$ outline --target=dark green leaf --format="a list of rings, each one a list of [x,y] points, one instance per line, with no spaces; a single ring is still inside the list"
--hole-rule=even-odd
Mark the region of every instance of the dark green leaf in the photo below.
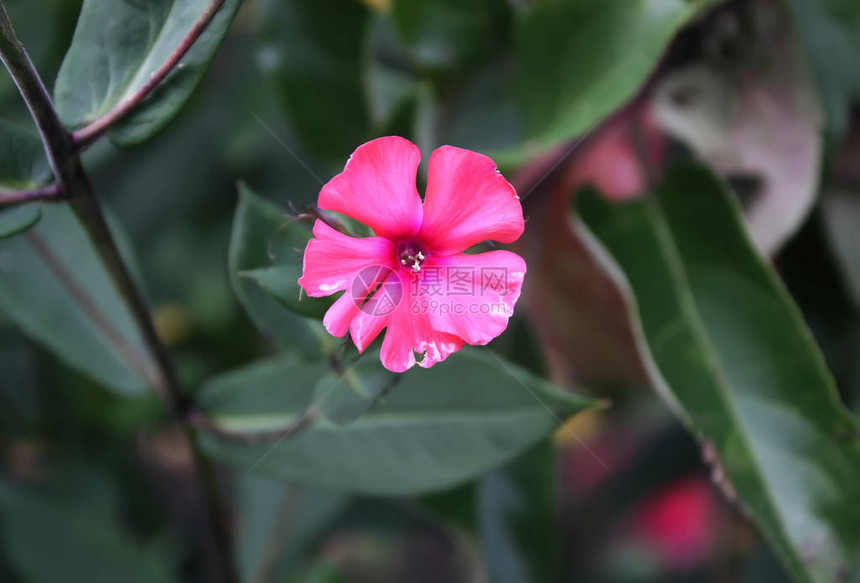
[[[312,298],[304,294],[297,282],[301,275],[301,265],[296,261],[288,264],[283,264],[268,268],[263,268],[240,272],[240,277],[248,278],[256,282],[260,287],[286,307],[299,315],[317,319],[321,319],[333,301],[329,299]]]
[[[857,308],[860,309],[860,254],[858,250],[860,246],[860,197],[857,193],[834,190],[826,193],[821,203],[822,218],[835,259]]]
[[[49,205],[42,208],[43,218],[39,224],[25,235],[0,242],[0,309],[29,335],[55,353],[70,365],[85,372],[107,386],[124,393],[136,393],[145,390],[144,375],[152,373],[153,365],[132,318],[103,268],[85,233],[69,208],[65,206]]]
[[[860,5],[850,0],[785,0],[794,18],[818,83],[819,96],[831,129],[838,134],[848,130],[851,108],[860,95],[860,70],[857,66],[856,56],[860,50]]]
[[[39,208],[35,206],[22,206],[6,210],[0,210],[0,240],[26,231],[35,225],[41,218],[41,212]]]
[[[495,44],[504,37],[507,11],[506,3],[499,0],[394,0],[392,7],[392,19],[404,44],[409,48],[412,59],[422,67],[430,69],[443,69],[465,64],[492,51]]]
[[[367,45],[363,58],[364,81],[368,104],[375,135],[401,135],[405,137],[411,136],[413,132],[415,99],[420,85],[420,78],[417,71],[410,66],[408,57],[400,43],[393,23],[390,18],[379,17],[374,19],[369,27]]]
[[[144,2],[85,0],[71,46],[59,71],[54,92],[57,109],[64,123],[73,128],[92,123],[136,93],[175,50],[208,5],[210,0],[148,0]],[[186,103],[204,75],[242,0],[225,0],[218,13],[179,64],[156,90],[130,115],[116,125],[110,132],[111,140],[120,145],[132,145],[145,141],[164,127]]]
[[[170,582],[176,580],[158,555],[137,545],[110,517],[93,508],[92,502],[99,499],[91,490],[77,500],[26,490],[0,482],[0,530],[4,551],[17,571],[28,581],[34,583],[53,583],[57,581],[73,583],[107,583],[119,581],[134,583]]]
[[[285,583],[342,583],[346,580],[341,572],[341,568],[333,564],[322,562],[307,569],[299,576],[287,578]]]
[[[455,144],[459,147],[485,152],[517,147],[522,137],[522,127],[521,110],[517,107],[513,75],[503,60],[481,68],[473,72],[463,81],[462,89],[447,106],[451,110],[441,133],[440,143]]]
[[[490,580],[496,583],[526,583],[534,581],[556,581],[561,549],[554,500],[556,482],[554,478],[555,454],[551,443],[546,441],[510,464],[485,476],[479,483],[478,496],[478,509],[481,544]]]
[[[295,249],[295,236],[287,226],[289,218],[275,206],[259,197],[243,185],[239,186],[239,202],[234,221],[229,253],[228,266],[234,291],[248,314],[266,338],[283,347],[293,347],[308,354],[319,354],[319,344],[317,340],[323,333],[319,325],[293,313],[283,305],[289,292],[278,286],[277,300],[256,281],[258,277],[265,279],[270,288],[274,286],[273,279],[278,275],[279,265],[295,265],[303,249]],[[272,269],[276,269],[276,275],[270,274]],[[297,286],[294,297],[298,300]]]
[[[69,39],[74,29],[75,21],[80,9],[81,0],[6,0],[4,6],[19,38],[25,44],[26,50],[37,71],[41,72],[43,79],[53,78],[68,47]],[[10,75],[3,73],[0,77],[0,98],[4,105],[4,118],[29,120],[30,116]]]
[[[449,527],[474,536],[477,532],[478,515],[477,508],[477,493],[479,481],[470,481],[454,488],[432,493],[420,497],[415,500],[421,507],[431,514],[436,521]]]
[[[238,483],[237,528],[239,535],[237,543],[237,560],[243,581],[261,581],[267,573],[270,580],[280,581],[302,563],[302,555],[322,535],[324,531],[345,509],[350,499],[346,496],[321,490],[311,489],[258,475],[243,475]]]
[[[342,162],[355,147],[367,139],[370,130],[369,113],[361,75],[365,33],[370,19],[366,8],[354,0],[295,0],[290,2],[268,0],[262,5],[260,62],[263,72],[269,76],[288,115],[291,127],[312,151],[323,157]]]
[[[642,0],[566,0],[540,3],[528,12],[519,31],[519,56],[521,75],[519,90],[525,117],[526,133],[545,147],[581,135],[623,104],[638,90],[651,72],[675,33],[712,2],[708,0],[662,0],[658,2]]]
[[[441,365],[407,372],[389,395],[373,409],[349,425],[337,425],[319,416],[310,428],[284,441],[247,444],[209,434],[201,436],[204,448],[215,458],[243,468],[339,490],[378,495],[405,495],[447,488],[479,475],[511,459],[538,442],[558,426],[558,418],[564,418],[594,404],[582,397],[562,392],[484,350],[464,350]],[[225,430],[250,433],[290,426],[310,407],[322,407],[314,395],[320,395],[318,381],[327,372],[324,365],[274,360],[242,369],[205,385],[200,394],[200,407]]]
[[[34,134],[4,121],[0,120],[0,192],[31,189],[46,182],[51,174],[40,139]],[[0,209],[0,239],[12,236],[28,230],[41,219],[40,209],[31,205],[6,210]]]
[[[0,403],[0,435],[7,437],[22,437],[34,434],[34,430],[43,414],[36,389],[36,373],[32,348],[20,335],[10,330],[5,333],[0,333]]]
[[[583,218],[624,270],[638,305],[642,338],[655,363],[651,379],[672,408],[702,441],[706,457],[717,465],[721,485],[730,497],[736,495],[798,581],[822,583],[857,578],[860,567],[860,437],[857,425],[838,398],[833,381],[795,305],[766,262],[756,252],[743,226],[742,215],[725,188],[705,169],[683,165],[671,172],[654,197],[617,207],[590,197],[579,206]]]
[[[14,190],[26,190],[43,184],[50,178],[51,173],[41,141],[36,134],[4,121],[0,119],[0,192]]]

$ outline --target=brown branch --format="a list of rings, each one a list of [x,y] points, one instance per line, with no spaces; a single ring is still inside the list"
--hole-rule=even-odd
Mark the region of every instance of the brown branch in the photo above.
[[[170,411],[178,418],[182,418],[183,412],[188,407],[187,398],[180,389],[172,359],[158,336],[146,303],[122,258],[91,185],[78,157],[72,147],[71,136],[62,124],[46,90],[21,43],[17,38],[0,1],[0,56],[12,75],[37,125],[58,186],[68,197],[72,207],[87,232],[89,238],[117,289],[131,312],[147,346],[158,364],[160,378],[154,386]]]
[[[66,200],[66,196],[61,190],[57,184],[47,186],[25,191],[17,191],[0,193],[0,208],[5,207],[9,207],[34,202],[60,202]]]
[[[72,136],[61,123],[50,97],[22,44],[17,37],[3,5],[0,0],[0,59],[9,71],[25,102],[38,128],[59,190],[67,195],[71,206],[80,221],[113,283],[131,313],[145,343],[156,363],[159,374],[153,385],[173,418],[178,422],[190,444],[198,486],[206,509],[216,548],[220,574],[227,583],[238,582],[225,510],[218,490],[217,479],[212,463],[202,454],[191,426],[187,422],[185,414],[190,408],[190,399],[181,389],[171,356],[158,336],[147,305],[120,253],[100,205],[82,165]],[[212,0],[210,7],[216,9],[224,0]]]
[[[113,125],[131,113],[170,73],[178,64],[209,25],[223,4],[225,0],[210,0],[209,4],[184,38],[163,64],[156,69],[147,81],[132,95],[123,101],[102,117],[82,129],[75,131],[72,135],[73,144],[79,150],[85,149],[99,138]]]

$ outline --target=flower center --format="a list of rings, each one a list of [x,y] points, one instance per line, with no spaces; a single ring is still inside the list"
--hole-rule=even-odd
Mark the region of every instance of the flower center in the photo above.
[[[401,266],[410,269],[414,272],[420,272],[423,265],[427,258],[427,252],[421,245],[414,242],[409,242],[400,245],[398,249],[399,259]]]

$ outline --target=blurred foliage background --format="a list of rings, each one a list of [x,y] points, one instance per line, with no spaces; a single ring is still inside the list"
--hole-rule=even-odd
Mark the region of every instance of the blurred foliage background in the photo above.
[[[655,181],[671,161],[696,157],[729,181],[746,211],[752,237],[776,268],[809,325],[848,406],[860,411],[858,200],[860,154],[855,106],[860,89],[860,7],[850,0],[809,0],[704,2],[673,0],[245,0],[201,85],[174,121],[151,140],[123,149],[104,139],[83,155],[97,194],[129,237],[161,337],[174,353],[183,385],[189,387],[275,352],[235,296],[227,264],[240,181],[287,214],[315,202],[321,185],[339,171],[355,147],[373,137],[396,134],[411,138],[426,155],[437,145],[450,144],[491,154],[522,195],[530,224],[519,249],[529,261],[530,283],[519,316],[492,348],[534,374],[612,401],[611,409],[584,412],[511,463],[461,485],[423,496],[356,496],[224,467],[221,478],[230,500],[238,566],[244,581],[447,582],[789,582],[790,572],[732,494],[719,464],[654,395],[638,360],[629,358],[625,314],[605,279],[565,231],[571,194],[585,184],[618,201]],[[152,393],[117,393],[21,332],[0,300],[0,581],[213,581],[218,579],[186,445]],[[82,3],[71,0],[8,0],[3,4],[43,78],[52,84],[70,44]],[[8,76],[0,75],[2,121],[31,128],[28,113]],[[856,507],[842,509],[849,556],[860,538]],[[794,574],[800,581],[860,581],[850,565],[832,578]],[[860,497],[856,468],[845,468],[847,500]],[[52,334],[74,338],[73,321],[49,314],[58,323]],[[794,481],[816,474],[801,464]],[[282,348],[281,353],[301,355],[302,347]]]

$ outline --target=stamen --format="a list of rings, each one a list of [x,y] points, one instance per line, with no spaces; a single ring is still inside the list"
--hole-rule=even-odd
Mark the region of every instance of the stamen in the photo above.
[[[407,266],[414,272],[420,272],[423,264],[427,260],[427,255],[423,249],[419,244],[412,242],[400,245],[399,252],[400,264],[405,267]]]

